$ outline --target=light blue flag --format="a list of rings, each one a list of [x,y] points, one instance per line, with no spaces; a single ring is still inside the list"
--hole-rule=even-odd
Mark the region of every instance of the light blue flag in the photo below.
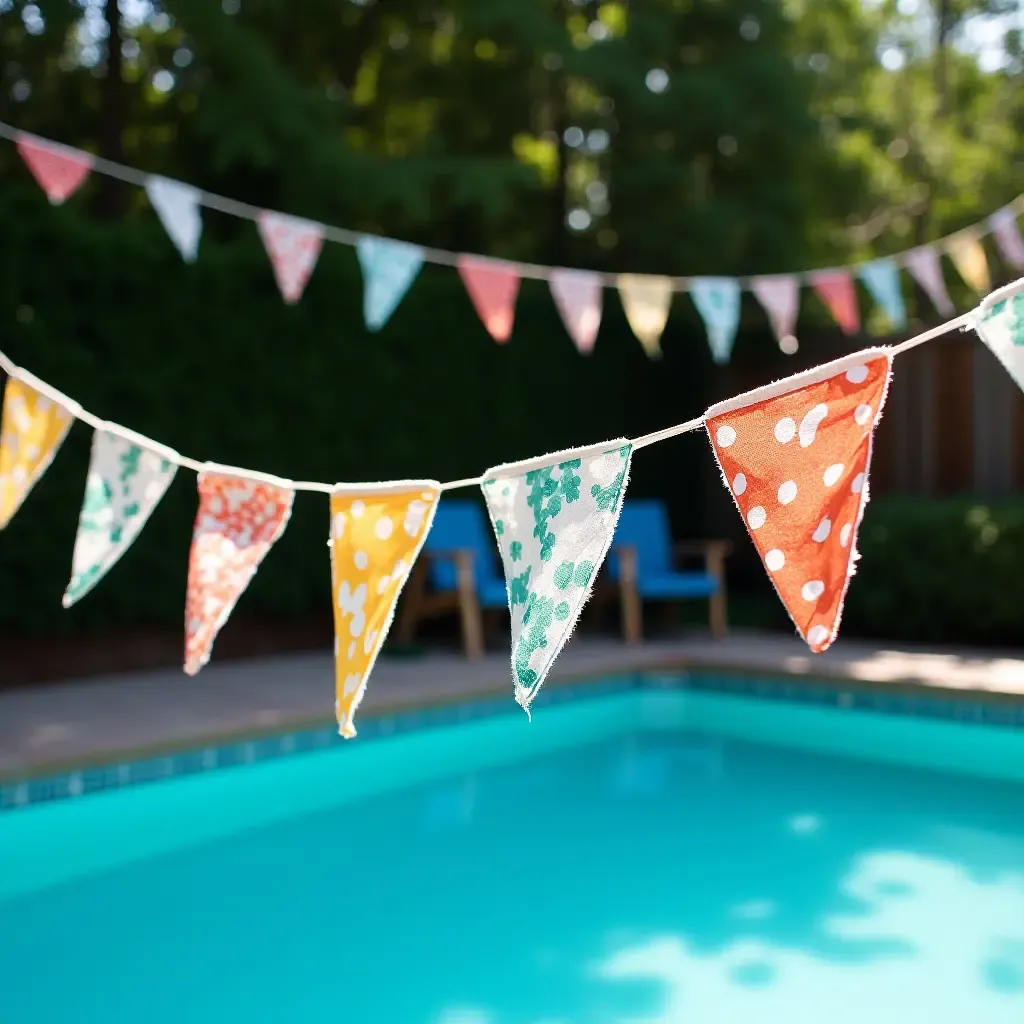
[[[409,243],[372,236],[362,236],[357,243],[357,254],[364,276],[364,314],[367,328],[372,331],[379,331],[389,319],[417,275],[423,263],[423,252],[421,248]]]
[[[710,348],[714,361],[719,364],[728,364],[739,323],[741,294],[739,283],[736,279],[721,277],[700,277],[691,279],[689,289],[693,300],[705,323]]]
[[[892,327],[896,330],[902,330],[906,325],[906,317],[905,306],[900,284],[899,270],[893,259],[880,259],[863,265],[859,270],[859,275],[874,300],[884,311]]]

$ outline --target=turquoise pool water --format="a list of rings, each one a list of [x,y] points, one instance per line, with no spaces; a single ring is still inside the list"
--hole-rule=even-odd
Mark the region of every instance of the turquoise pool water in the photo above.
[[[0,814],[0,1022],[7,1024],[159,1024],[373,1022],[377,1024],[740,1024],[964,1024],[1019,1024],[1024,1018],[1024,735],[1021,731],[812,709],[747,699],[669,692],[613,696],[539,710],[531,726],[518,714]]]

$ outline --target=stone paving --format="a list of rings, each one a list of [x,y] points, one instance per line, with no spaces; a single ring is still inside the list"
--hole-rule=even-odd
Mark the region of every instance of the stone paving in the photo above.
[[[122,759],[137,753],[202,745],[227,736],[283,730],[328,721],[333,715],[333,666],[331,654],[319,652],[282,657],[212,663],[194,678],[176,669],[105,677],[0,693],[0,778],[18,777],[66,766]],[[841,639],[825,655],[812,655],[796,637],[738,632],[718,642],[699,635],[628,646],[615,639],[575,637],[561,654],[549,683],[589,676],[659,668],[706,668],[883,685],[900,684],[985,693],[1024,700],[1024,650],[991,652],[875,645]],[[413,706],[505,692],[512,702],[511,676],[507,653],[494,653],[472,662],[453,652],[432,652],[420,657],[380,658],[358,718]]]

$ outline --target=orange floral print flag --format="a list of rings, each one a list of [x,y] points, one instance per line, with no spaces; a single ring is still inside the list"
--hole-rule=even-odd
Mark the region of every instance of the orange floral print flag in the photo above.
[[[2,421],[0,428],[0,530],[7,526],[33,487],[49,466],[67,434],[73,421],[75,406],[68,408],[54,400],[44,383],[19,370],[19,376],[8,377],[4,395]]]
[[[824,651],[836,638],[846,591],[855,566],[857,532],[867,499],[873,432],[883,409],[890,372],[890,357],[887,349],[868,349],[711,407],[704,417],[716,459],[771,580],[801,636],[815,653]]]
[[[429,533],[440,494],[440,484],[435,481],[406,481],[382,484],[338,485],[331,497],[330,539],[335,633],[336,711],[340,734],[349,739],[356,735],[352,717],[363,697],[371,670],[387,635],[401,590]]]
[[[286,528],[291,512],[294,493],[287,481],[251,472],[209,464],[198,477],[199,504],[190,553],[186,602],[185,672],[193,676],[208,662],[217,633],[227,621],[237,601],[255,574],[264,557]]]

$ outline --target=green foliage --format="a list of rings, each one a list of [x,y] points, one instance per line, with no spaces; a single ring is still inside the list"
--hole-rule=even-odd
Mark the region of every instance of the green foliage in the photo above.
[[[859,547],[862,557],[847,597],[842,631],[847,635],[859,634],[881,639],[982,644],[1019,644],[1024,636],[1024,501],[1017,500],[996,504],[983,504],[969,500],[886,499],[870,502],[860,532]]]
[[[496,346],[478,320],[459,278],[448,269],[427,267],[383,334],[368,334],[361,326],[362,281],[351,250],[328,246],[300,305],[283,304],[255,230],[227,243],[205,241],[197,265],[185,266],[155,219],[96,225],[71,206],[53,210],[35,189],[0,192],[0,349],[98,415],[168,444],[187,455],[300,479],[352,481],[432,476],[444,480],[479,474],[490,465],[676,423],[708,403],[712,366],[700,329],[691,317],[673,316],[666,335],[664,361],[652,364],[632,335],[617,304],[611,299],[593,357],[579,358],[542,283],[524,282],[515,331],[509,345]],[[181,470],[139,539],[97,588],[69,611],[61,608],[84,490],[91,431],[76,423],[53,464],[0,539],[0,634],[56,634],[130,625],[178,625],[182,622],[188,551],[196,503],[194,474]],[[324,495],[298,494],[291,523],[239,605],[239,613],[288,618],[320,614],[329,622],[328,509]],[[692,498],[692,481],[708,458],[702,437],[646,450],[633,472],[632,494],[656,493],[671,500],[681,531],[699,531],[700,509]]]

